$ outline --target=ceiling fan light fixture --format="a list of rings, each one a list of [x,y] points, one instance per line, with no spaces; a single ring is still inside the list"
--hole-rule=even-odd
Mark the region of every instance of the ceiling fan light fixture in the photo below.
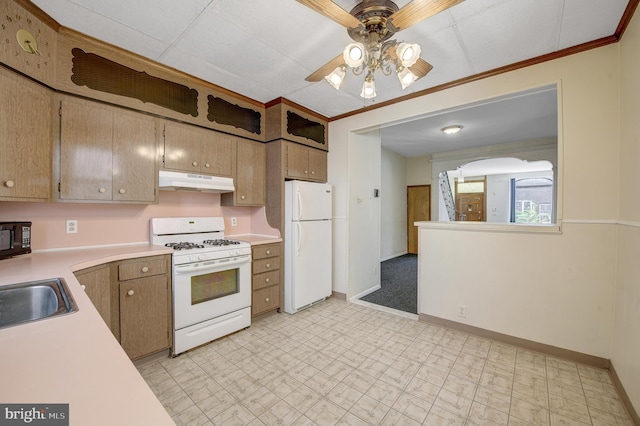
[[[448,135],[452,135],[457,133],[460,132],[463,128],[463,126],[461,125],[450,125],[452,126],[447,126],[441,129],[441,131]]]
[[[340,66],[332,71],[329,75],[325,76],[325,79],[337,90],[339,90],[341,85],[344,81],[346,73],[344,67]]]
[[[349,43],[345,48],[343,52],[343,57],[347,65],[353,68],[360,66],[364,62],[365,56],[365,49],[363,43]]]
[[[397,45],[396,49],[396,53],[401,62],[402,66],[407,67],[414,65],[418,60],[420,58],[421,50],[420,46],[417,44],[411,44],[402,42]]]
[[[366,99],[372,99],[376,97],[375,85],[373,77],[373,74],[369,73],[365,79],[362,90],[360,96]]]
[[[418,77],[411,72],[408,68],[403,67],[399,67],[397,73],[398,79],[401,85],[403,90],[417,80]]]

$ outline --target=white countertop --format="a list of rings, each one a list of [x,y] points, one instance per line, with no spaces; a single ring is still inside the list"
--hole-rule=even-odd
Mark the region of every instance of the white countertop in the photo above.
[[[0,286],[16,283],[63,277],[79,309],[74,313],[0,330],[0,403],[69,403],[69,425],[173,425],[174,423],[118,343],[76,280],[73,272],[84,268],[122,259],[167,254],[173,251],[165,247],[145,244],[100,248],[88,248],[34,253],[0,261]]]
[[[274,243],[283,241],[281,237],[267,235],[255,234],[239,234],[237,235],[229,235],[225,237],[227,238],[237,240],[249,243],[252,245],[256,245]]]

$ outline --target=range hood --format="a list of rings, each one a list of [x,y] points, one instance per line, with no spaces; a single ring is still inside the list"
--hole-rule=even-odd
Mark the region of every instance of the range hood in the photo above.
[[[179,172],[159,170],[159,190],[178,190],[202,192],[217,193],[234,192],[234,185],[233,178]]]

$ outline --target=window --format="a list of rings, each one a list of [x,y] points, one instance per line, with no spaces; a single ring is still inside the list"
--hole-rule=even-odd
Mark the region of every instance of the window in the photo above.
[[[511,223],[536,224],[549,224],[553,223],[553,201],[554,197],[553,188],[553,180],[550,178],[511,178]]]

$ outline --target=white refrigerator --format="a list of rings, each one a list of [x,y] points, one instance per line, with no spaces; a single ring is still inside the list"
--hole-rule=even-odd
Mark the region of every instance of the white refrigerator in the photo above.
[[[301,181],[285,181],[285,221],[284,230],[285,260],[284,311],[293,314],[304,308],[309,306],[330,296],[332,292],[332,189],[330,184]]]

